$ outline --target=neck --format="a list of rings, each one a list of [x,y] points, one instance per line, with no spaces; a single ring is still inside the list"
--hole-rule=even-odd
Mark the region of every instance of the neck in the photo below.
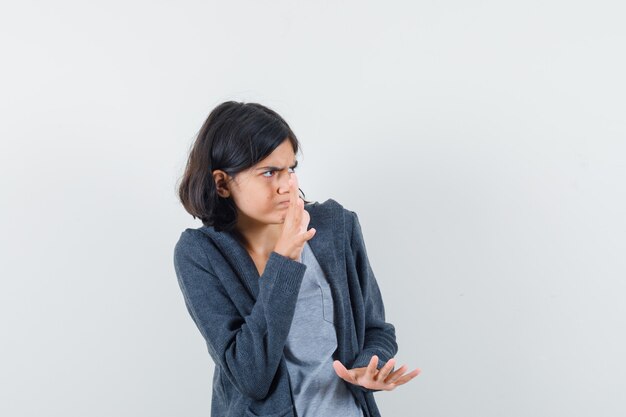
[[[241,221],[237,224],[236,233],[235,233],[241,244],[252,254],[265,257],[269,257],[271,253],[274,249],[282,231],[283,224],[270,224],[252,223]]]

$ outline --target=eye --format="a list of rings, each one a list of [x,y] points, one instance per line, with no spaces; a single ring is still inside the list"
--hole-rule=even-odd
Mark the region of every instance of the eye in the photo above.
[[[268,170],[270,171],[266,171],[262,174],[267,178],[271,178],[273,176],[269,175],[271,176],[268,176],[264,174],[271,173],[275,172],[275,170]],[[288,168],[292,171],[289,172],[293,173],[295,172],[295,168]]]

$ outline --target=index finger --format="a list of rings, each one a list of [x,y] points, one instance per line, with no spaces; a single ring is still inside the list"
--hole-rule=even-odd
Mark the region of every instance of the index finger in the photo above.
[[[373,378],[377,371],[378,371],[377,367],[378,361],[378,357],[377,355],[373,355],[366,369],[366,373],[368,374]]]
[[[298,181],[297,177],[295,173],[291,173],[290,176],[290,180],[291,184],[289,189],[290,195],[290,203],[295,205],[297,201],[298,195]]]
[[[395,364],[395,358],[390,358],[387,362],[378,372],[375,378],[376,380],[380,381],[384,381],[390,373],[393,368]]]
[[[290,200],[289,209],[295,219],[297,213],[296,209],[298,201],[298,183],[297,178],[295,173],[291,173],[290,180],[289,178],[290,183],[289,192],[290,196]]]

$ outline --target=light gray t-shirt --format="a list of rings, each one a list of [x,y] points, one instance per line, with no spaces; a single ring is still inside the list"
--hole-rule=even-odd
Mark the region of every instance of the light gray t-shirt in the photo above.
[[[335,416],[348,417],[363,417],[364,414],[353,395],[346,386],[346,382],[337,375],[332,365],[333,361],[332,355],[337,347],[336,331],[333,322],[333,307],[332,294],[325,275],[307,242],[305,242],[301,256],[301,262],[307,265],[300,290],[293,319],[284,350],[290,377],[295,404],[298,417],[331,417]]]

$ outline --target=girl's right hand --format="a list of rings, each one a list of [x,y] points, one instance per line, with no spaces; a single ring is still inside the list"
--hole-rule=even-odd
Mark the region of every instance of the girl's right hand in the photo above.
[[[289,181],[289,190],[290,202],[283,225],[282,233],[276,244],[274,251],[299,262],[304,244],[314,236],[316,231],[313,227],[307,231],[307,227],[310,220],[310,216],[307,210],[304,209],[304,201],[299,197],[298,192],[299,191],[297,178],[295,173],[291,173]]]

